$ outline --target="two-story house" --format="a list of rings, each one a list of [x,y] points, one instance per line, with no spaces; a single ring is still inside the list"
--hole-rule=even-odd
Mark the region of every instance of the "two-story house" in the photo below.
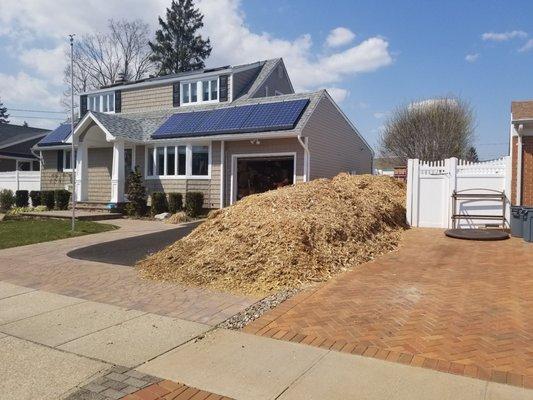
[[[73,140],[77,149],[75,182],[77,202],[120,203],[125,201],[125,177],[135,166],[139,167],[148,191],[178,192],[203,191],[207,209],[224,207],[247,195],[321,177],[332,177],[340,172],[371,173],[373,150],[326,91],[295,94],[282,59],[275,59],[244,65],[220,67],[145,79],[133,82],[120,82],[80,96],[81,117],[72,133],[69,125],[61,125],[40,142],[35,149],[41,152],[43,163],[41,182],[43,191],[61,187],[70,182],[72,169],[70,147]]]

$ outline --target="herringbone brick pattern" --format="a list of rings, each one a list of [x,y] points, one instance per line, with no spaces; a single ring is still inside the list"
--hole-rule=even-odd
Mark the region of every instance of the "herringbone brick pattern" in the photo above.
[[[122,400],[231,400],[230,398],[218,395],[208,392],[190,387],[182,384],[167,380],[165,380],[147,387],[122,398]]]
[[[350,271],[317,288],[299,294],[244,328],[248,332],[283,340],[287,340],[484,379],[533,388],[533,246],[518,239],[496,242],[476,242],[445,238],[441,230],[414,229],[407,232],[399,250]]]

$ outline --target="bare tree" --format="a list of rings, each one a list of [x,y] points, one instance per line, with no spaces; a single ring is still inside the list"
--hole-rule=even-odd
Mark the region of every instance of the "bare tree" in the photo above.
[[[107,32],[85,35],[74,44],[74,88],[75,94],[88,91],[113,84],[121,73],[126,80],[136,80],[145,77],[154,71],[154,65],[150,60],[151,51],[148,45],[149,25],[139,20],[132,21],[122,20],[109,20]],[[66,109],[70,108],[70,51],[67,51],[67,65],[64,71],[64,81],[68,88],[63,97],[62,103]]]
[[[473,110],[467,102],[454,97],[446,97],[416,102],[398,107],[387,120],[380,139],[381,152],[383,156],[400,158],[404,162],[409,158],[416,158],[428,161],[434,161],[452,157],[464,158],[473,142],[474,122]]]

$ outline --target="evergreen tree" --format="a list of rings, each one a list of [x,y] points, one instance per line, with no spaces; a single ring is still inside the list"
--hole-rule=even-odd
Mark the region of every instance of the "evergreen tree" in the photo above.
[[[128,176],[127,181],[127,197],[133,208],[132,210],[135,215],[140,216],[144,215],[146,211],[146,207],[147,195],[146,190],[142,182],[142,177],[138,167],[135,167],[135,170],[131,172]]]
[[[201,35],[197,34],[197,30],[203,27],[203,16],[199,10],[194,7],[193,0],[172,0],[171,6],[166,11],[166,22],[159,16],[159,24],[161,28],[156,31],[155,42],[148,42],[153,53],[150,59],[158,65],[159,75],[189,71],[204,68],[204,60],[208,58],[212,50],[209,38],[205,41]]]
[[[9,119],[8,121],[9,114],[7,114],[7,107],[5,107],[1,101],[0,99],[0,124],[9,123]]]
[[[29,127],[28,123],[25,121],[24,121],[22,125],[24,127]]]
[[[467,161],[474,162],[479,162],[479,158],[478,157],[476,148],[473,146],[471,146],[468,150],[465,157]]]

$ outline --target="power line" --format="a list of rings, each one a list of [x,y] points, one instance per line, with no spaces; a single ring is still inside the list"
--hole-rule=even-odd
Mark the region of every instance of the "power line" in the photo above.
[[[64,111],[59,111],[41,110],[23,109],[10,108],[8,111],[27,112],[38,113],[49,113],[66,114],[66,112]]]
[[[9,115],[9,117],[26,119],[24,118],[33,119],[54,120],[64,121],[67,118],[60,118],[35,116],[16,115],[12,114],[13,115]]]

